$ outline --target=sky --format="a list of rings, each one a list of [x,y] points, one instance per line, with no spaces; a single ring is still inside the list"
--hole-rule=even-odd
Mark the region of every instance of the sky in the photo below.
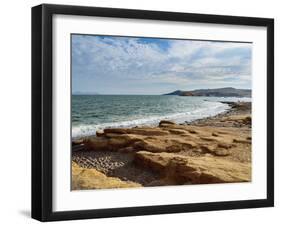
[[[252,47],[251,43],[218,42],[212,41],[182,40],[172,39],[120,37],[112,36],[80,35],[72,34],[72,93],[126,94],[162,94],[171,92],[177,90],[191,90],[205,88],[214,88],[229,87],[251,89],[251,69]]]

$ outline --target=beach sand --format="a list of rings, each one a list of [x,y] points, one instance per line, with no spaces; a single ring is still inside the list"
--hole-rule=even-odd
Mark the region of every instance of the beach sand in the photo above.
[[[72,142],[72,190],[91,189],[122,188],[127,187],[159,186],[170,185],[198,184],[244,182],[251,182],[251,103],[241,102],[226,102],[231,107],[229,111],[221,114],[187,123],[177,124],[170,121],[161,121],[158,127],[115,128],[97,132],[97,136],[87,137]]]

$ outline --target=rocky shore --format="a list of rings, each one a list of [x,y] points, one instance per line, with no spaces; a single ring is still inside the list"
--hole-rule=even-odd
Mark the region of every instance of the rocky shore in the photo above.
[[[231,107],[229,111],[219,115],[194,121],[190,123],[179,124],[169,121],[162,120],[157,127],[112,128],[97,132],[96,136],[73,141],[72,146],[72,190],[88,189],[136,187],[150,186],[173,185],[218,183],[247,182],[251,180],[251,103],[239,102],[226,102]]]

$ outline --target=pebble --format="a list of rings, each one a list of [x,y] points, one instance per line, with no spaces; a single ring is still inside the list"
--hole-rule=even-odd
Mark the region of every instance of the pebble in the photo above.
[[[72,160],[82,167],[85,168],[95,168],[104,173],[107,173],[116,169],[122,167],[130,162],[131,162],[132,158],[129,154],[126,155],[125,153],[121,155],[119,153],[113,152],[81,152],[77,153],[73,152]]]

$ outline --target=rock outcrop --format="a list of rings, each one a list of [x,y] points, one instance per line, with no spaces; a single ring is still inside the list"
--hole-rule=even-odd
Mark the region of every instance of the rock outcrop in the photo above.
[[[168,181],[174,184],[199,184],[231,182],[245,182],[251,180],[251,163],[243,163],[217,158],[207,156],[201,157],[188,157],[180,155],[168,153],[153,153],[145,151],[138,151],[135,158],[136,163],[144,167],[150,168],[150,169],[162,174],[164,180]]]
[[[98,136],[86,138],[83,143],[85,150],[94,151],[106,151],[129,152],[136,152],[142,150],[154,153],[162,152],[173,153],[179,153],[190,156],[204,156],[205,154],[209,154],[213,156],[222,156],[230,158],[240,155],[242,151],[242,146],[251,146],[251,134],[249,128],[235,128],[199,126],[184,125],[180,125],[166,121],[162,121],[158,127],[154,128],[138,128],[127,129],[120,128],[106,129],[101,133],[99,130]],[[243,118],[242,116],[232,117],[227,119],[229,121],[249,123],[246,119],[250,116],[247,115]],[[250,161],[250,152],[248,152],[248,158],[244,161]],[[220,120],[225,122],[225,119]]]
[[[142,186],[140,184],[128,181],[123,181],[118,178],[112,177],[108,177],[104,174],[100,172],[95,169],[86,169],[81,167],[77,164],[73,162],[72,165],[72,190],[93,189],[98,189],[119,188],[138,187]]]

